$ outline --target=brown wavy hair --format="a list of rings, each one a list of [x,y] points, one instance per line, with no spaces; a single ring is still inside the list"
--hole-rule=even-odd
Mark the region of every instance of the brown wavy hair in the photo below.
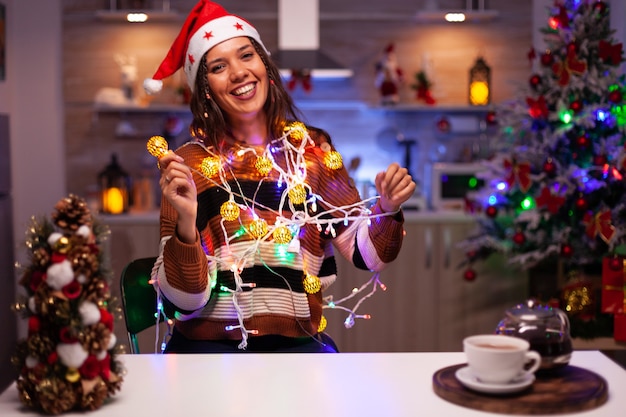
[[[207,99],[206,94],[211,94],[207,80],[208,70],[205,53],[202,57],[199,65],[191,98],[190,106],[193,117],[190,127],[190,134],[195,138],[203,141],[206,146],[218,147],[220,142],[230,131],[230,127],[227,122],[223,111],[213,100]],[[282,136],[285,123],[302,119],[302,115],[282,82],[278,67],[271,59],[265,50],[253,38],[249,38],[256,51],[265,65],[270,83],[268,91],[268,95],[263,108],[267,115],[267,129],[274,138]]]

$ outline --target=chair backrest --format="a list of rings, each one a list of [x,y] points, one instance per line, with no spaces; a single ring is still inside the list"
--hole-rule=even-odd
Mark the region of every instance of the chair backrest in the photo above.
[[[137,334],[143,330],[156,325],[156,311],[157,295],[153,286],[150,282],[152,269],[157,257],[148,257],[134,260],[127,264],[122,272],[120,282],[121,297],[131,353],[139,353],[139,346],[137,338]],[[159,322],[164,320],[161,316]]]

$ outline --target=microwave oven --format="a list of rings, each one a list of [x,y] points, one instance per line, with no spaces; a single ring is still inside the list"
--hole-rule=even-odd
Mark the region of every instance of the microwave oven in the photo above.
[[[486,168],[478,163],[436,163],[432,165],[431,182],[430,205],[433,210],[444,210],[463,211],[465,208],[465,197],[468,192],[479,190],[484,184],[484,180],[477,177],[478,173]]]

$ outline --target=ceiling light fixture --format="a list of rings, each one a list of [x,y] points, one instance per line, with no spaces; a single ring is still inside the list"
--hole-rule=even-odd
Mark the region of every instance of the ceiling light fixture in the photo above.
[[[443,23],[448,22],[452,23],[473,22],[484,22],[493,20],[499,16],[499,12],[495,10],[489,10],[485,8],[485,0],[478,0],[476,9],[474,6],[474,0],[466,0],[466,6],[465,10],[443,10],[439,9],[438,0],[428,0],[422,10],[417,12],[415,16],[416,21],[424,23]]]

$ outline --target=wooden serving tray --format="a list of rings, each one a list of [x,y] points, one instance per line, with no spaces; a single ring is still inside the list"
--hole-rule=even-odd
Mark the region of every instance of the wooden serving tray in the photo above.
[[[608,395],[608,384],[604,378],[588,370],[569,365],[559,369],[544,373],[537,373],[535,382],[531,386],[520,392],[502,395],[487,394],[474,391],[463,386],[455,376],[455,371],[467,364],[459,364],[441,369],[433,375],[433,388],[436,394],[443,399],[458,405],[470,408],[494,413],[517,414],[556,414],[588,410],[598,407],[606,402]]]

